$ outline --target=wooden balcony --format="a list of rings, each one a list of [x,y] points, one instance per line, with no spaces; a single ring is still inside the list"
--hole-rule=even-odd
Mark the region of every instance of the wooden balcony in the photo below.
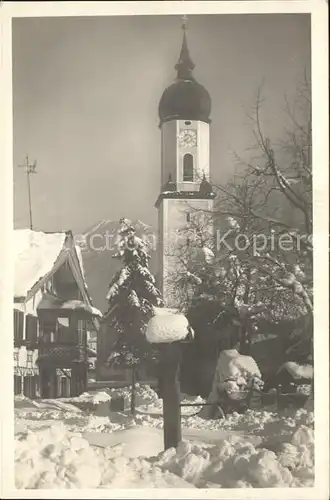
[[[39,352],[38,363],[48,364],[49,363],[56,366],[64,368],[65,367],[70,367],[77,363],[88,363],[87,346],[80,344],[69,344],[49,343],[45,344],[40,342],[39,347]]]
[[[37,338],[31,339],[24,339],[14,338],[14,347],[17,348],[23,346],[25,346],[27,350],[33,350],[38,348],[39,344],[39,342]]]

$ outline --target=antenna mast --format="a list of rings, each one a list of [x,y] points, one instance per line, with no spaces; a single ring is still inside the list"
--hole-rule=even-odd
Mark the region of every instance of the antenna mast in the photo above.
[[[36,160],[32,163],[29,162],[29,159],[26,155],[25,162],[23,165],[19,165],[19,167],[25,168],[25,170],[27,177],[28,195],[29,215],[30,229],[33,230],[32,212],[31,193],[30,178],[30,174],[34,174],[38,172],[36,170],[37,162]]]

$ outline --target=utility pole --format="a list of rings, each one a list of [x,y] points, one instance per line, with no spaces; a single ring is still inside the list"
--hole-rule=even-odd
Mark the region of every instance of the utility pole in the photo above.
[[[31,193],[30,178],[30,174],[34,174],[38,172],[36,170],[37,162],[35,159],[34,163],[30,163],[29,160],[28,156],[26,156],[24,165],[19,165],[19,167],[25,168],[25,170],[27,177],[28,194],[29,214],[30,227],[31,231],[33,229],[32,214]]]

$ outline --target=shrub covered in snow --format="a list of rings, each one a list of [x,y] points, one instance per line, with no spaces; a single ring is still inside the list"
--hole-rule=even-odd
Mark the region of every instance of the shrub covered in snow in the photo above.
[[[253,390],[261,390],[263,386],[263,382],[261,378],[261,374],[256,362],[252,357],[239,354],[236,349],[229,349],[221,352],[218,361],[215,372],[211,391],[208,398],[208,403],[223,404],[227,400],[223,398],[225,392],[231,400],[236,396],[244,395]],[[204,413],[205,416],[211,416],[212,410],[210,406],[205,408]]]

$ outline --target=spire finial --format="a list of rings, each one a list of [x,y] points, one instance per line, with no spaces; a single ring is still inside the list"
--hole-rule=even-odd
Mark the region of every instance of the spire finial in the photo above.
[[[188,19],[187,15],[184,14],[182,17],[182,30],[185,31],[188,29]]]
[[[181,80],[194,80],[192,72],[195,66],[190,56],[188,47],[187,42],[186,34],[187,30],[187,23],[188,19],[186,15],[182,15],[182,22],[183,38],[180,56],[178,62],[175,67],[177,71],[177,78]]]

